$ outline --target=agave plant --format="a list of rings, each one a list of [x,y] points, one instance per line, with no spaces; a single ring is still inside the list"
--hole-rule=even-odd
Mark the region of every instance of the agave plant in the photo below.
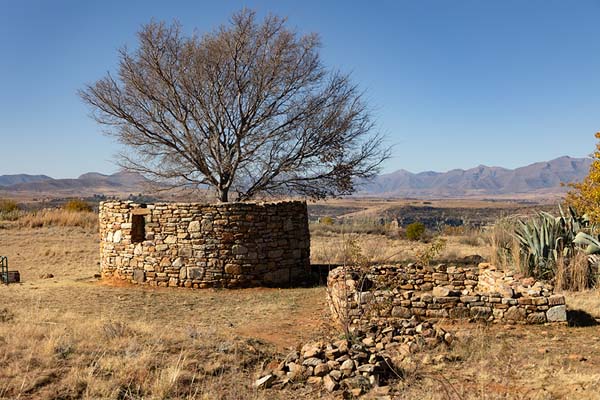
[[[586,215],[580,216],[570,207],[567,215],[559,205],[560,216],[556,217],[546,212],[539,212],[537,216],[525,221],[519,221],[515,231],[515,236],[518,240],[521,254],[521,268],[530,276],[547,279],[551,278],[555,275],[556,264],[559,259],[570,259],[577,250],[576,236],[584,230],[589,228],[589,221]]]
[[[596,237],[584,232],[579,232],[574,239],[573,242],[578,245],[586,247],[584,250],[587,255],[600,254],[600,237]]]

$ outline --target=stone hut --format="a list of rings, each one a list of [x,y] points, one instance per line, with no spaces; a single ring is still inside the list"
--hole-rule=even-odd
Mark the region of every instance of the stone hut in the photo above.
[[[291,285],[299,281],[309,270],[310,244],[306,202],[292,201],[272,203],[224,203],[220,204],[174,203],[139,204],[128,201],[108,201],[100,203],[99,214],[101,269],[103,277],[120,279],[136,283],[160,286],[197,288],[218,287],[279,286]]]

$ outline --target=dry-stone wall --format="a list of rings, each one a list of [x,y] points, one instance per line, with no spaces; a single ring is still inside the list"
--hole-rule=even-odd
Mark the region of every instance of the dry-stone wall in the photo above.
[[[145,205],[128,202],[101,202],[99,211],[101,266],[103,277],[118,278],[133,282],[159,286],[169,286],[195,288],[287,285],[296,283],[309,269],[309,234],[306,202],[296,201],[269,203],[227,203],[210,205],[194,203],[161,203]]]
[[[415,316],[428,319],[453,318],[472,318],[498,322],[535,324],[540,323],[566,321],[566,308],[564,295],[553,295],[551,285],[528,278],[519,279],[510,272],[502,272],[486,262],[475,266],[447,266],[443,264],[435,266],[408,265],[376,266],[364,271],[357,269],[340,267],[330,272],[328,279],[328,301],[334,316],[340,323],[355,326],[371,324],[388,324]]]

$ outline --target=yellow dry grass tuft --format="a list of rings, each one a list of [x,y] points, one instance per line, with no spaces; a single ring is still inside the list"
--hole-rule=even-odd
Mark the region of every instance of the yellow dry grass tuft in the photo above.
[[[55,226],[68,227],[80,227],[88,229],[96,229],[98,225],[98,217],[96,213],[85,211],[75,211],[63,209],[46,209],[27,213],[26,213],[19,217],[17,223],[20,227],[35,228]]]

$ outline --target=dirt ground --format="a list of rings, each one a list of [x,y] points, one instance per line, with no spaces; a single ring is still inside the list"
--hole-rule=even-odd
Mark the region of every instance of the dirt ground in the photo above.
[[[192,398],[207,399],[286,399],[341,398],[341,394],[330,394],[302,383],[284,390],[255,391],[251,385],[266,363],[283,358],[288,350],[307,340],[335,334],[328,322],[324,288],[220,290],[157,289],[100,282],[93,275],[99,271],[97,233],[82,228],[66,227],[0,229],[0,254],[9,256],[11,269],[20,270],[22,283],[0,287],[0,398],[40,399],[95,398],[127,399]],[[440,349],[447,357],[442,361],[427,361],[403,372],[405,378],[395,383],[393,399],[600,399],[600,327],[594,323],[600,316],[600,292],[567,293],[570,311],[583,326],[508,326],[445,322],[447,328],[456,333],[457,339],[450,349]]]

